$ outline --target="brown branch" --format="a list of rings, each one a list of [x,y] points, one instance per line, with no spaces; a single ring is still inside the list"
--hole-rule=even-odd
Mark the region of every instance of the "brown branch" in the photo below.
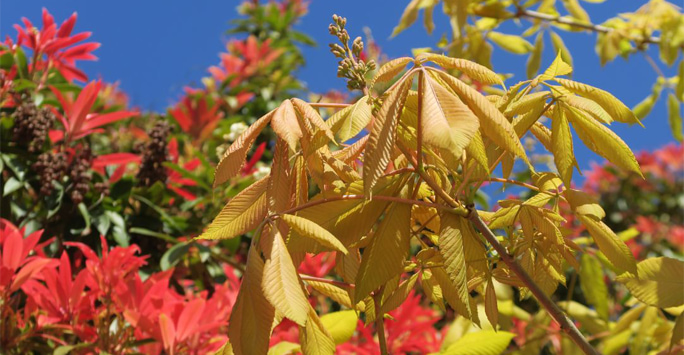
[[[469,215],[469,219],[496,251],[499,255],[501,259],[516,275],[535,297],[539,303],[552,317],[560,326],[561,328],[584,353],[590,355],[599,355],[598,351],[594,348],[591,345],[567,316],[541,289],[524,269],[522,268],[499,242],[494,234],[479,216],[474,208]]]
[[[384,331],[384,317],[381,311],[381,305],[384,288],[382,285],[374,294],[373,296],[375,312],[376,312],[375,316],[376,332],[378,336],[379,343],[381,352],[382,355],[389,355],[387,344]]]

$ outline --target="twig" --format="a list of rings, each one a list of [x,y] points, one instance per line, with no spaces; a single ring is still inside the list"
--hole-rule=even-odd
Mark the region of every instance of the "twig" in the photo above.
[[[376,330],[378,337],[381,353],[383,355],[389,355],[384,330],[384,318],[381,312],[381,305],[384,286],[382,286],[373,294],[375,312],[376,312],[375,318]]]

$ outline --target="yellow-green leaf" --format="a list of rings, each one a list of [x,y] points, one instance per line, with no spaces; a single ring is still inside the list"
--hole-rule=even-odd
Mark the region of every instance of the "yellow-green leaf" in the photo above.
[[[283,214],[281,217],[289,226],[301,235],[314,239],[323,245],[329,247],[334,250],[347,254],[348,252],[342,243],[332,234],[317,224],[307,219],[293,215]]]
[[[199,236],[198,239],[226,239],[238,236],[256,227],[264,218],[266,214],[268,205],[266,195],[269,178],[267,177],[254,183],[242,191],[232,199],[228,203],[216,217],[204,233]]]
[[[569,108],[565,112],[573,125],[578,135],[588,148],[600,155],[621,168],[642,175],[639,165],[634,155],[631,150],[622,139],[602,124],[594,120],[587,117],[580,112],[573,108]]]
[[[596,258],[588,254],[583,254],[581,258],[581,266],[579,271],[580,277],[580,285],[583,293],[588,302],[595,307],[598,314],[605,320],[607,320],[609,316],[608,300],[609,300],[607,288],[604,279],[604,275],[602,270],[600,261]]]
[[[505,50],[515,54],[524,54],[528,53],[533,50],[534,46],[526,40],[520,36],[504,34],[499,32],[491,31],[487,34],[487,38],[488,38],[500,47]]]
[[[569,125],[564,111],[557,106],[554,109],[552,117],[552,129],[551,142],[554,159],[555,164],[564,183],[567,187],[571,186],[573,164],[574,160],[573,143]]]
[[[611,94],[603,90],[591,86],[566,79],[557,78],[556,80],[564,87],[574,93],[583,96],[596,102],[607,111],[615,121],[632,124],[637,123],[641,124],[640,122],[633,112],[618,99]]]
[[[581,222],[587,229],[599,248],[605,255],[608,260],[617,268],[637,275],[637,266],[634,258],[630,250],[622,240],[604,223],[589,216],[577,215]]]
[[[312,287],[315,290],[343,306],[351,309],[355,308],[351,300],[347,291],[339,287],[332,285],[331,283],[318,281],[306,280],[306,283]]]
[[[440,252],[444,259],[444,266],[451,281],[457,291],[457,295],[460,301],[465,305],[469,305],[469,295],[467,283],[468,281],[466,273],[466,262],[464,250],[464,240],[463,230],[468,227],[465,223],[470,223],[464,218],[451,213],[441,213],[440,220],[441,229],[438,244]],[[468,317],[471,315],[464,315]],[[469,309],[469,306],[465,308]]]
[[[322,321],[318,316],[313,308],[309,305],[308,318],[306,322],[306,326],[300,326],[299,333],[299,337],[303,354],[310,355],[332,355],[335,351],[335,342]]]
[[[400,19],[399,23],[394,29],[391,35],[392,38],[397,35],[407,28],[411,26],[415,22],[417,18],[419,9],[419,5],[421,4],[422,0],[412,0],[407,6],[404,11]]]
[[[325,327],[333,339],[335,344],[338,345],[345,343],[352,337],[356,329],[358,317],[356,312],[352,310],[345,310],[343,311],[334,312],[324,315],[320,318],[321,322]]]
[[[605,212],[598,202],[596,198],[583,191],[568,188],[563,191],[563,194],[574,212],[581,215],[591,216],[597,219],[603,219],[605,216]]]
[[[572,67],[573,62],[571,54],[567,48],[561,36],[554,31],[550,31],[551,40],[555,52],[560,53],[562,60],[566,63],[571,67]]]
[[[215,187],[227,181],[236,175],[241,170],[246,158],[247,154],[257,137],[263,129],[272,119],[274,112],[273,110],[256,121],[234,141],[223,156],[216,168],[215,174],[214,187]]]
[[[678,142],[682,142],[683,138],[683,134],[682,115],[681,110],[680,103],[677,99],[674,94],[668,94],[668,115],[670,127],[673,135]]]
[[[290,255],[280,234],[276,228],[273,228],[273,244],[269,258],[265,261],[262,289],[266,297],[275,308],[286,317],[301,326],[305,325],[309,316],[309,303],[301,287],[297,272]],[[262,239],[268,236],[262,235]]]
[[[381,313],[386,314],[392,311],[397,308],[405,301],[409,294],[413,290],[419,273],[415,273],[408,279],[402,282],[383,302],[381,308]]]
[[[638,277],[632,272],[626,273],[617,277],[617,280],[625,285],[630,291],[632,295],[642,302],[660,308],[676,307],[684,305],[684,263],[683,261],[665,257],[658,257],[644,260],[638,263]]]
[[[590,23],[591,21],[586,11],[580,5],[578,0],[563,0],[562,2],[567,11],[571,14],[573,18],[582,23]]]
[[[213,354],[216,355],[233,355],[234,353],[232,347],[232,346],[229,341],[225,341],[227,342]]]
[[[552,63],[539,78],[540,81],[544,81],[552,79],[558,76],[567,75],[572,73],[572,67],[563,61],[560,51]]]
[[[675,320],[675,323],[673,329],[672,336],[670,342],[670,349],[675,347],[684,345],[684,314],[680,314]]]
[[[399,118],[411,85],[413,76],[410,74],[403,78],[401,83],[390,92],[384,101],[380,110],[376,116],[367,142],[364,156],[363,175],[365,183],[364,188],[365,196],[372,197],[372,190],[378,180],[383,174],[389,162],[396,138],[396,132]]]
[[[543,48],[543,32],[539,32],[537,36],[535,41],[534,48],[528,59],[527,64],[527,78],[530,79],[536,76],[540,68],[541,64]]]
[[[439,354],[446,355],[502,355],[515,335],[512,333],[505,331],[483,330],[482,331],[467,333],[462,337],[450,345],[443,351]]]
[[[301,352],[301,348],[300,344],[294,343],[287,341],[281,341],[268,349],[267,355],[289,355],[296,354]]]
[[[275,315],[275,310],[265,297],[261,287],[264,268],[264,262],[253,245],[249,251],[246,267],[236,302],[231,313],[228,328],[228,333],[233,351],[237,355],[263,354],[267,352],[271,330]]]
[[[370,121],[372,116],[372,108],[368,101],[368,96],[363,96],[354,104],[339,111],[330,117],[326,122],[332,131],[333,131],[340,142],[344,142],[354,137],[366,127]]]
[[[409,251],[410,233],[411,206],[407,204],[392,204],[374,235],[369,245],[362,254],[362,261],[356,279],[355,300],[363,299],[386,282],[403,272],[403,263],[406,259]]]

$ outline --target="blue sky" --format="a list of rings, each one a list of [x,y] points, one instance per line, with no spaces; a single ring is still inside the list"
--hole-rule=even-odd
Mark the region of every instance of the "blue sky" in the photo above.
[[[208,75],[205,69],[218,63],[218,54],[222,51],[228,38],[224,33],[228,26],[228,21],[236,16],[237,0],[166,1],[162,7],[157,1],[27,0],[5,0],[0,6],[0,35],[16,37],[16,32],[12,27],[23,15],[40,25],[41,8],[46,7],[60,23],[73,12],[79,12],[75,31],[91,31],[93,40],[103,44],[95,53],[100,59],[96,62],[81,62],[80,66],[92,78],[100,77],[109,82],[120,81],[122,87],[130,96],[133,104],[144,109],[163,111],[180,97],[184,85],[199,83],[201,77]],[[336,60],[328,51],[327,44],[330,40],[327,28],[331,15],[336,13],[348,18],[348,28],[353,37],[362,34],[362,27],[369,27],[378,43],[389,57],[410,55],[412,48],[433,46],[444,32],[450,30],[445,17],[436,11],[436,29],[431,37],[426,34],[420,19],[417,24],[393,39],[388,38],[401,15],[406,1],[374,0],[349,0],[343,1],[311,0],[309,13],[299,25],[299,29],[313,36],[319,44],[316,48],[304,48],[307,65],[299,74],[311,90],[322,92],[332,88],[344,89],[344,83],[335,76]],[[595,36],[584,33],[571,33],[563,36],[574,58],[575,70],[574,79],[609,91],[631,107],[649,94],[656,75],[642,55],[631,57],[628,62],[620,58],[602,68],[594,51]],[[644,122],[646,128],[616,124],[610,127],[623,138],[633,150],[652,149],[673,141],[667,122],[665,101],[663,97]],[[596,24],[618,13],[636,10],[644,1],[632,0],[609,0],[602,4],[583,3]],[[496,49],[493,56],[494,67],[498,72],[515,74],[507,82],[508,86],[524,78],[526,56],[518,56]],[[582,147],[577,147],[578,161],[583,168],[600,158]],[[542,66],[549,65],[554,56],[550,47],[547,43]],[[662,66],[667,75],[674,75],[676,70]],[[657,51],[653,47],[650,54],[657,58]],[[512,25],[505,30],[521,31]]]

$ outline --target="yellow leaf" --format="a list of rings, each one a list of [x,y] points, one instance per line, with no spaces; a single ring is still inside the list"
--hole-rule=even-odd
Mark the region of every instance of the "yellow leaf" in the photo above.
[[[609,300],[607,288],[604,280],[604,276],[601,264],[597,258],[587,254],[583,254],[581,258],[581,266],[579,271],[580,277],[580,285],[583,293],[588,302],[595,307],[596,311],[600,315],[602,319],[607,320],[609,316],[608,300]]]
[[[681,61],[680,61],[677,78],[677,84],[675,88],[675,91],[676,99],[677,97],[680,101],[684,101],[684,60],[683,60]]]
[[[275,310],[265,297],[261,287],[264,263],[254,245],[249,251],[246,267],[236,302],[231,313],[228,328],[228,333],[233,350],[238,355],[263,354],[267,352],[271,330],[275,315]]]
[[[581,323],[582,328],[586,329],[592,334],[607,332],[609,329],[609,324],[598,316],[597,312],[575,301],[562,301],[557,303],[561,308],[565,310],[571,318]]]
[[[298,354],[301,350],[301,346],[298,344],[286,341],[282,341],[269,348],[267,355],[289,355]]]
[[[515,54],[524,54],[528,53],[533,50],[534,46],[522,37],[514,35],[510,35],[497,32],[491,31],[487,34],[487,38],[492,41],[500,47],[505,50]]]
[[[630,250],[620,238],[607,226],[602,222],[593,218],[590,216],[578,215],[581,222],[587,229],[599,248],[605,255],[608,260],[617,268],[621,270],[627,271],[633,274],[637,274],[637,266],[634,258]]]
[[[503,82],[500,76],[486,67],[475,62],[464,59],[448,57],[443,55],[429,53],[424,54],[424,58],[429,61],[433,62],[445,69],[457,69],[472,79],[480,83],[492,85],[496,84],[503,85]]]
[[[442,213],[440,217],[441,227],[438,245],[441,253],[444,259],[444,266],[451,281],[457,291],[457,296],[462,303],[467,305],[466,309],[470,310],[469,301],[469,294],[467,284],[466,263],[464,251],[464,238],[463,231],[467,226],[468,221],[461,217],[451,213]],[[470,318],[471,314],[467,314],[466,317]]]
[[[634,155],[631,150],[622,139],[610,130],[600,123],[590,119],[573,108],[568,108],[565,112],[573,125],[578,135],[588,148],[623,169],[634,172],[642,176],[639,165]]]
[[[326,296],[333,300],[341,305],[351,309],[355,309],[355,305],[352,304],[352,300],[350,299],[348,291],[336,286],[326,282],[323,282],[308,280],[305,282],[313,288],[313,289]]]
[[[534,93],[528,94],[521,97],[508,105],[505,112],[505,117],[513,117],[518,115],[522,115],[546,106],[546,101],[550,94],[548,91],[540,91]]]
[[[495,330],[498,324],[498,320],[499,314],[498,309],[498,305],[496,293],[493,282],[491,278],[487,283],[485,294],[485,311],[487,318]]]
[[[273,110],[259,119],[255,122],[233,142],[224,155],[217,166],[215,174],[214,188],[232,178],[242,169],[248,152],[257,137],[266,125],[271,121],[274,113]]]
[[[434,267],[430,269],[435,279],[441,288],[444,298],[447,302],[457,313],[465,318],[469,319],[474,323],[479,325],[479,319],[476,302],[473,298],[469,296],[469,303],[463,303],[460,298],[459,292],[453,284],[443,267]],[[444,261],[441,257],[438,260]]]
[[[598,204],[598,200],[594,197],[582,191],[568,188],[563,191],[563,194],[574,212],[581,215],[591,216],[599,220],[605,218],[605,212],[602,207]]]
[[[675,318],[675,324],[673,328],[672,335],[670,342],[670,350],[675,347],[684,345],[684,314],[681,314]]]
[[[414,288],[415,282],[417,281],[418,273],[415,273],[408,279],[402,282],[383,302],[381,308],[381,313],[386,314],[392,311],[397,308],[405,301],[409,294]]]
[[[603,90],[591,86],[566,79],[556,78],[556,80],[564,87],[574,93],[594,101],[600,105],[615,121],[632,124],[637,123],[641,124],[632,111],[613,95]]]
[[[554,48],[554,52],[560,53],[562,60],[566,63],[571,67],[573,63],[572,57],[569,51],[563,41],[561,36],[556,33],[557,32],[550,31],[551,40]]]
[[[322,323],[332,337],[336,346],[347,342],[353,335],[356,329],[358,317],[356,312],[352,310],[347,310],[343,311],[333,312],[322,316],[320,319]]]
[[[368,96],[364,96],[355,103],[341,110],[336,113],[329,118],[326,123],[338,138],[340,142],[344,142],[354,137],[366,127],[370,121],[372,116],[372,108],[368,101]]]
[[[560,51],[552,63],[539,78],[540,81],[544,81],[552,79],[558,76],[567,75],[572,73],[572,67],[563,61]]]
[[[271,124],[272,127],[277,136],[286,141],[291,151],[296,153],[298,144],[303,135],[295,110],[290,100],[284,100],[279,107],[275,110]]]
[[[419,6],[423,0],[412,0],[407,6],[404,11],[400,19],[399,23],[394,29],[391,35],[392,38],[397,35],[407,28],[411,26],[416,20],[418,15]]]
[[[355,299],[359,300],[363,299],[379,287],[397,275],[403,272],[403,263],[409,254],[410,230],[410,222],[411,206],[407,204],[392,204],[374,235],[372,237],[371,244],[364,250],[360,267],[356,280]]]
[[[668,94],[668,119],[672,133],[676,140],[681,143],[684,137],[683,134],[682,114],[681,111],[680,103],[674,94]]]
[[[287,143],[283,140],[278,138],[273,154],[274,154],[271,170],[269,176],[269,180],[266,194],[268,199],[269,213],[276,213],[287,210],[292,207],[292,185],[288,149]]]
[[[421,123],[423,138],[426,144],[452,152],[456,157],[460,157],[463,151],[468,144],[479,127],[479,120],[464,103],[456,96],[451,93],[428,75],[421,73],[421,85],[423,92],[418,95],[422,97],[421,114]]]
[[[561,100],[568,105],[579,110],[584,113],[588,114],[595,119],[605,124],[611,124],[613,121],[612,117],[599,105],[595,102],[591,100],[579,96],[573,95],[566,95]]]
[[[569,125],[564,111],[557,107],[554,108],[552,119],[552,132],[551,141],[555,164],[564,183],[567,187],[571,186],[573,164],[574,160],[573,143]]]
[[[563,0],[562,2],[567,11],[571,14],[573,18],[582,23],[590,23],[591,21],[587,13],[581,6],[577,0]]]
[[[487,137],[491,139],[500,147],[506,150],[528,162],[527,157],[513,126],[497,108],[483,96],[473,88],[445,73],[439,72],[440,78],[459,95],[461,96],[471,110],[479,119],[480,126]]]
[[[267,189],[269,178],[267,177],[254,183],[242,191],[232,199],[228,203],[216,217],[204,233],[197,237],[199,239],[226,239],[241,235],[246,232],[256,227],[265,217],[267,210],[267,201],[265,193]]]
[[[438,306],[443,312],[446,311],[444,304],[444,299],[443,295],[442,290],[438,283],[435,279],[430,269],[422,269],[421,278],[421,286],[426,296],[430,299],[432,303]]]
[[[625,285],[629,289],[633,296],[642,302],[660,308],[676,307],[684,304],[684,262],[679,260],[666,257],[660,257],[656,258],[649,258],[638,263],[638,277],[632,272],[626,273],[618,276],[617,280]]]
[[[482,331],[467,333],[464,336],[457,340],[440,353],[442,355],[496,355],[503,354],[510,342],[513,338],[515,334],[504,331],[482,330]]]
[[[218,350],[213,354],[216,355],[233,355],[234,353],[232,347],[232,346],[229,341],[225,341],[227,342]]]
[[[533,51],[532,52],[528,59],[526,71],[528,79],[534,78],[540,69],[543,49],[543,32],[539,32],[536,38]]]
[[[262,286],[263,293],[272,305],[282,314],[299,325],[304,326],[307,321],[309,309],[309,304],[300,284],[299,278],[291,257],[280,234],[277,229],[273,229],[273,244],[269,258],[265,262]],[[262,235],[262,239],[268,236]]]
[[[331,355],[335,353],[335,343],[331,335],[326,328],[321,318],[319,318],[314,309],[310,306],[309,307],[308,318],[305,326],[300,326],[299,331],[299,338],[302,345],[302,353],[308,355]]]
[[[363,175],[365,182],[364,189],[366,197],[371,197],[373,188],[379,179],[383,174],[389,162],[396,138],[396,132],[399,118],[407,95],[411,85],[413,76],[410,74],[403,78],[401,82],[388,94],[375,118],[365,149],[363,171]]]
[[[350,283],[355,282],[356,277],[360,264],[360,254],[358,249],[353,249],[349,254],[345,255],[340,253],[336,254],[335,267],[335,271],[345,282]]]
[[[348,253],[347,249],[342,244],[335,236],[317,224],[307,219],[293,215],[283,214],[281,217],[289,226],[301,235],[314,239],[323,245],[346,254]]]

